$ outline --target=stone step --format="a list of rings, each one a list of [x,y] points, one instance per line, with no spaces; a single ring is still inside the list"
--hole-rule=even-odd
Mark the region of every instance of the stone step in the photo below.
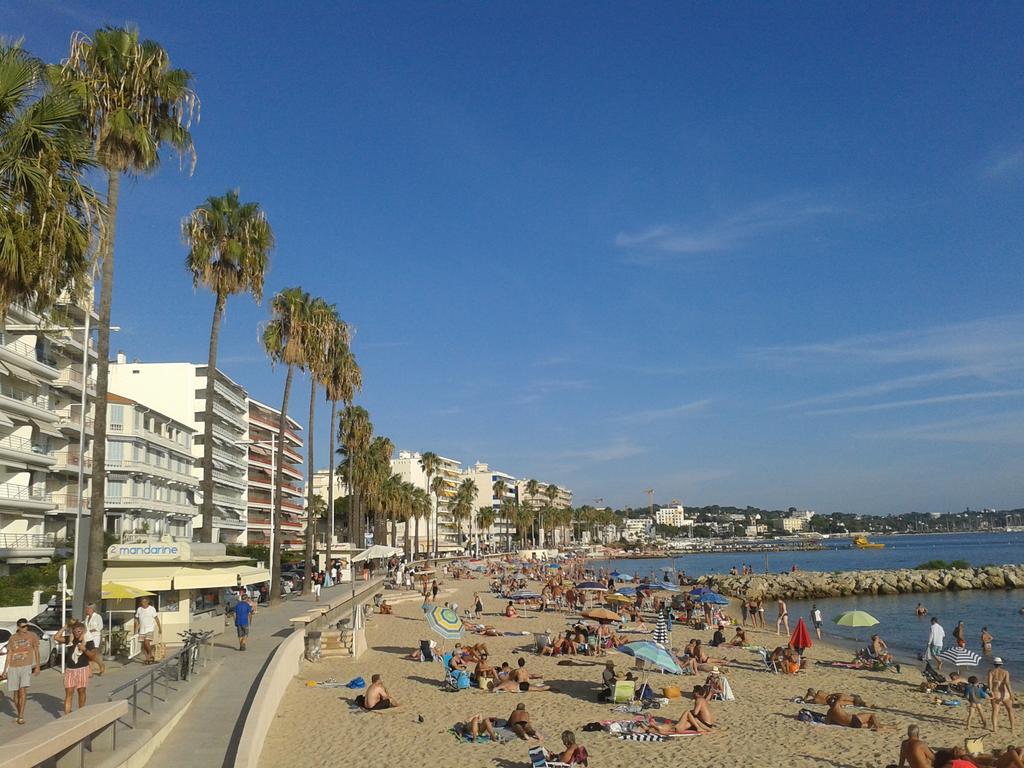
[[[352,654],[348,648],[321,648],[320,657],[323,658],[329,658],[348,657]]]

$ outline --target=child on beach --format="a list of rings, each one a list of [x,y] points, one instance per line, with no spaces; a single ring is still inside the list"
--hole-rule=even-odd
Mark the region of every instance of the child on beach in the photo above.
[[[972,675],[968,679],[968,683],[965,690],[965,696],[968,702],[967,713],[965,724],[965,730],[969,730],[972,717],[976,712],[981,721],[982,728],[986,728],[986,723],[981,706],[981,701],[988,696],[983,687],[978,684],[978,678]]]

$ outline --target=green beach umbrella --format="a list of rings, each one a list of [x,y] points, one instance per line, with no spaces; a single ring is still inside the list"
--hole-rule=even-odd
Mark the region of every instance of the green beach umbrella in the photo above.
[[[835,624],[848,627],[868,627],[876,625],[880,622],[869,614],[863,611],[856,610],[846,612],[842,614],[835,619]]]

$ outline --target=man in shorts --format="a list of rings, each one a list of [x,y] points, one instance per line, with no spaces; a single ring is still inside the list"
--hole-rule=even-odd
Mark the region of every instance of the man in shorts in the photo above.
[[[234,622],[239,642],[239,651],[246,651],[246,645],[253,614],[254,613],[253,606],[248,597],[246,596],[237,603],[234,608]]]
[[[151,605],[148,597],[141,597],[141,605],[137,608],[134,619],[134,629],[142,642],[145,658],[143,663],[148,664],[156,663],[153,651],[153,643],[155,632],[162,632],[162,626],[156,608]]]
[[[31,677],[39,674],[41,666],[38,637],[29,628],[27,619],[23,618],[17,620],[16,632],[9,639],[5,656],[5,665],[2,677],[6,678],[9,692],[13,693],[16,707],[17,722],[20,726],[25,723],[24,716],[27,690],[31,685]]]
[[[811,616],[813,625],[818,639],[821,639],[821,631],[823,622],[822,619],[822,615],[820,610],[816,604],[812,605]]]

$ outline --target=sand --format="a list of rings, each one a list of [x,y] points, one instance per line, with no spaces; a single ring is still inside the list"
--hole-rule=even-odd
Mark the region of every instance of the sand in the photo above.
[[[490,693],[475,689],[447,693],[441,690],[442,666],[402,658],[431,634],[422,618],[421,599],[408,593],[388,592],[391,600],[406,594],[410,599],[396,603],[393,616],[374,615],[366,628],[369,650],[359,658],[307,663],[284,696],[262,754],[261,765],[336,766],[528,766],[526,742],[460,744],[447,730],[456,722],[477,713],[504,718],[522,701],[550,746],[557,747],[562,729],[572,729],[590,754],[590,766],[781,766],[843,766],[877,768],[895,762],[908,724],[919,724],[924,739],[933,747],[963,744],[965,710],[934,703],[935,697],[917,689],[922,679],[918,668],[903,666],[902,674],[823,668],[813,661],[850,661],[850,651],[815,640],[807,670],[797,675],[775,675],[764,671],[755,653],[737,648],[706,649],[713,656],[731,659],[728,676],[737,700],[711,703],[721,727],[710,734],[658,743],[625,742],[602,732],[581,732],[583,723],[614,718],[610,705],[595,701],[605,658],[575,657],[586,666],[558,666],[559,658],[539,657],[532,653],[534,631],[565,628],[564,614],[531,612],[528,618],[508,619],[498,615],[505,603],[489,593],[486,578],[447,581],[438,600],[455,600],[462,607],[469,606],[474,590],[483,595],[486,622],[503,631],[531,632],[520,637],[482,637],[467,633],[464,642],[486,641],[495,667],[506,659],[514,666],[520,655],[525,655],[528,669],[558,690],[545,693]],[[805,724],[794,717],[802,705],[791,701],[810,687],[861,694],[882,722],[894,728],[880,732]],[[381,673],[389,692],[403,707],[384,714],[356,712],[349,704],[358,691],[306,687],[306,681],[333,678],[345,682],[358,675],[369,681],[371,673]],[[687,694],[703,677],[651,674],[652,686],[677,685]],[[676,648],[695,635],[707,643],[712,634],[677,626],[672,636]],[[771,647],[786,642],[771,629],[747,635],[756,643]],[[686,697],[652,713],[676,718],[692,701]],[[1003,719],[998,741],[986,735],[986,747],[1016,742]],[[608,655],[620,670],[632,667],[633,659],[612,650]],[[972,735],[983,734],[972,722]]]

